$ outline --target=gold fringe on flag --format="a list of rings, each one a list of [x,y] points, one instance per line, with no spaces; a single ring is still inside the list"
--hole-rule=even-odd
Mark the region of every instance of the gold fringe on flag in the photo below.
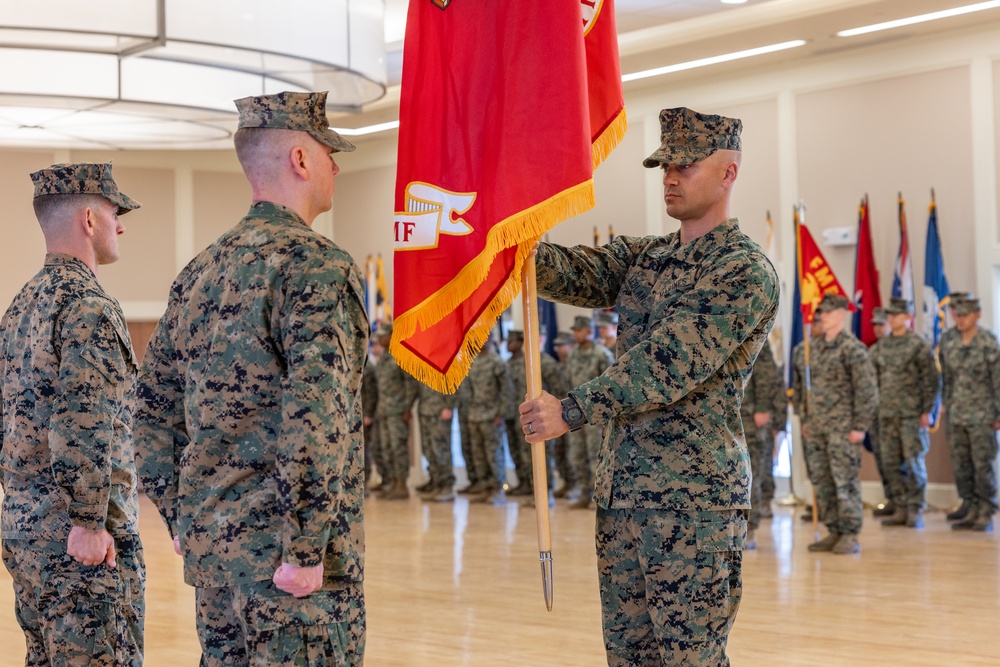
[[[487,236],[485,247],[479,255],[467,264],[453,280],[419,304],[395,318],[390,348],[398,365],[424,384],[444,393],[453,393],[467,374],[472,362],[487,341],[501,313],[508,308],[521,289],[521,268],[538,239],[549,230],[564,220],[594,208],[593,180],[589,179],[493,226]],[[416,332],[428,329],[450,314],[486,280],[495,259],[500,252],[514,246],[518,247],[513,270],[500,289],[465,335],[459,351],[450,367],[443,373],[432,367],[403,345],[404,341]]]

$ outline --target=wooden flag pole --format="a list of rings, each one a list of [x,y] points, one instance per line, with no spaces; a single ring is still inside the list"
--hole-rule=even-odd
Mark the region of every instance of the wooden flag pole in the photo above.
[[[538,544],[542,574],[543,591],[547,610],[552,611],[553,595],[551,539],[549,509],[549,497],[546,468],[546,441],[531,443],[531,455]],[[543,393],[540,357],[539,329],[536,280],[536,266],[534,252],[526,261],[523,268],[522,290],[523,319],[525,338],[525,356],[527,387],[527,400],[538,398]]]

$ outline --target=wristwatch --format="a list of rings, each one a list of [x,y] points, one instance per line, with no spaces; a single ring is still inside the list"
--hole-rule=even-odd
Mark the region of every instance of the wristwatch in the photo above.
[[[587,421],[585,415],[574,397],[570,396],[561,401],[562,407],[562,419],[568,424],[571,431],[578,431]]]

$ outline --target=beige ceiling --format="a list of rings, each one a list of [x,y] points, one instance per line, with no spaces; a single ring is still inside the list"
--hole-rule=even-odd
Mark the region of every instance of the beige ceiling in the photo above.
[[[751,0],[741,5],[722,4],[720,0],[616,0],[616,14],[623,74],[796,39],[807,40],[807,46],[764,56],[628,83],[626,91],[712,74],[727,73],[820,57],[829,53],[866,47],[880,42],[906,40],[931,34],[994,23],[1000,30],[1000,8],[856,37],[844,38],[834,35],[840,30],[977,3],[982,0]],[[385,98],[371,105],[361,114],[338,116],[336,125],[346,127],[358,127],[397,119],[399,71],[407,0],[386,0],[386,31],[390,89]]]

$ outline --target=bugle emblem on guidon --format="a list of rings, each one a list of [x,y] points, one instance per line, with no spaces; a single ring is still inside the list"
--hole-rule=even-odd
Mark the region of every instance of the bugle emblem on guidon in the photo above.
[[[412,182],[407,185],[405,193],[405,211],[394,213],[394,246],[396,250],[418,250],[438,247],[440,234],[462,236],[471,233],[474,229],[461,216],[471,208],[476,198],[476,193],[464,193],[452,192],[424,182]]]

